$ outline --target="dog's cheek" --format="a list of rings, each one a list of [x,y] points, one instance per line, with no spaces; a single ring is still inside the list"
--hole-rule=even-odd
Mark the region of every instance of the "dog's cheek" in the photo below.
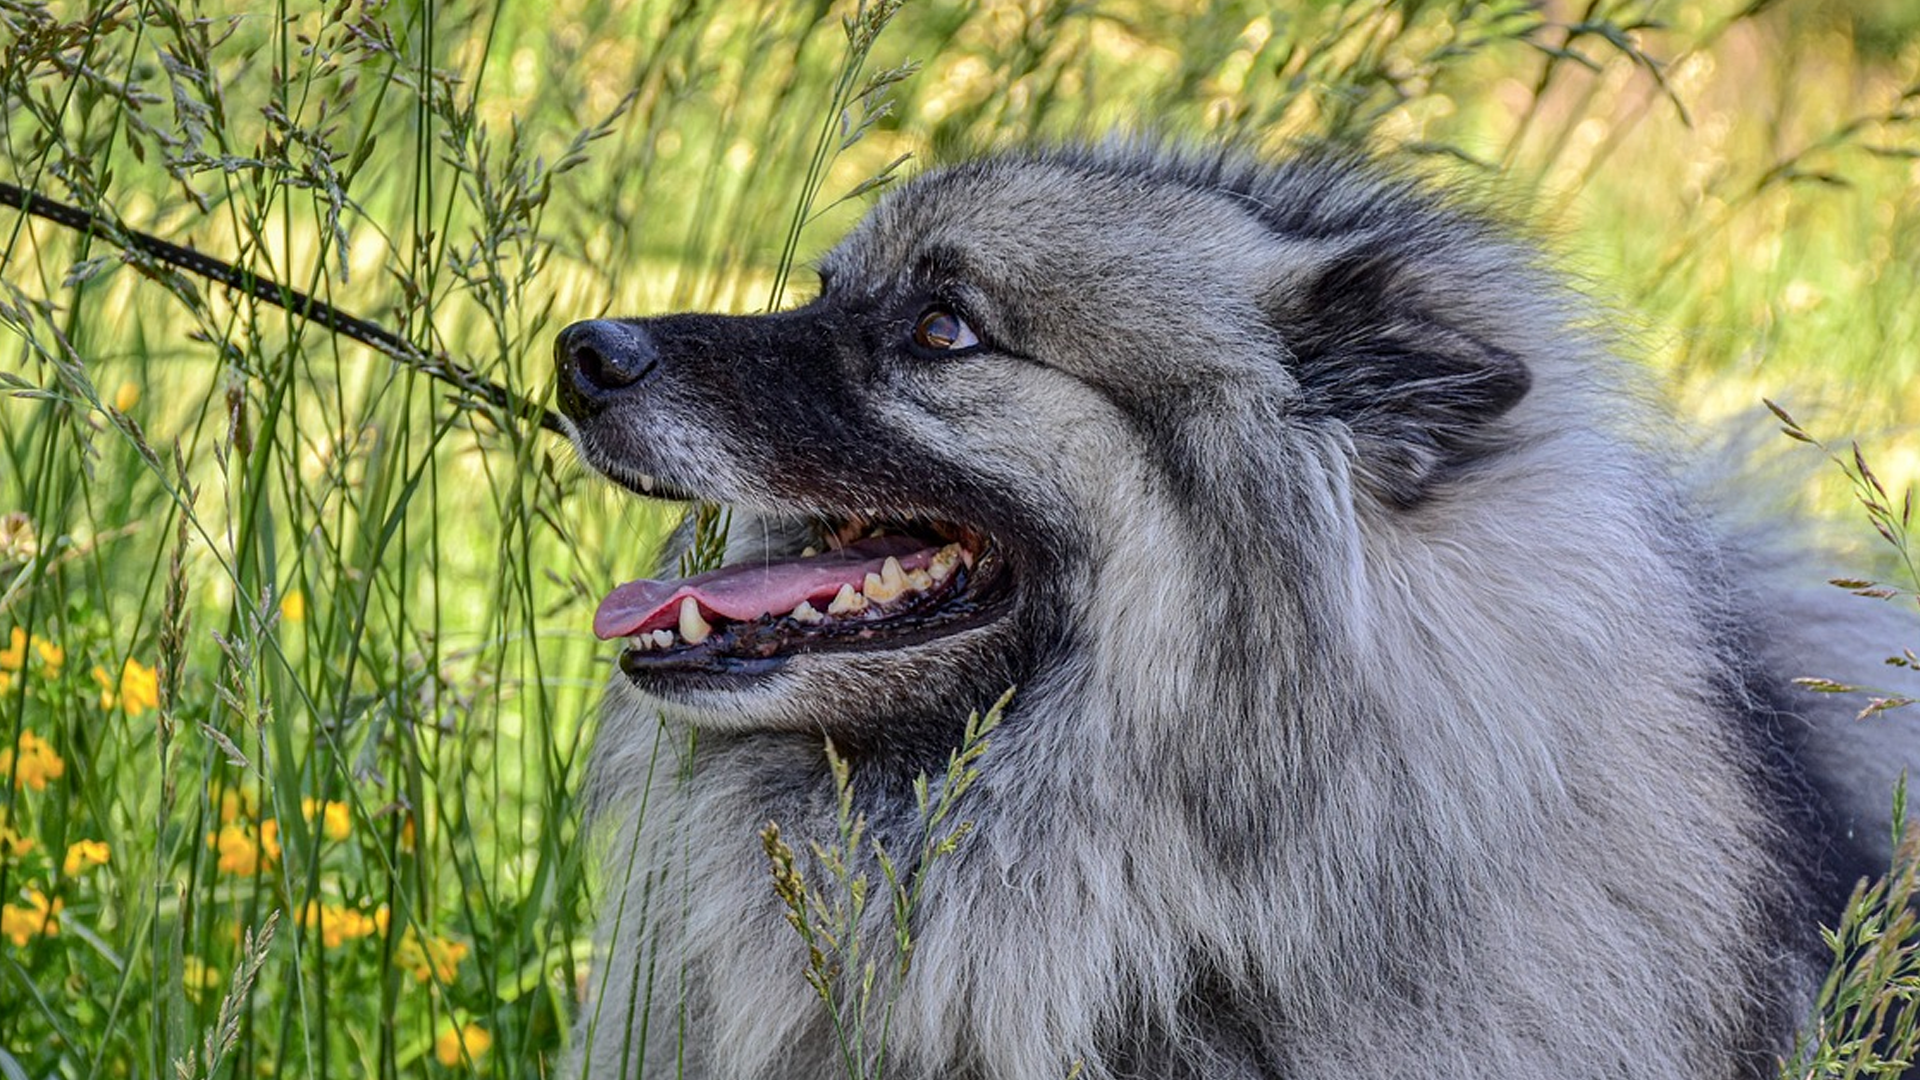
[[[879,421],[898,443],[926,456],[926,477],[968,475],[977,487],[1007,493],[1013,505],[1079,510],[1086,494],[1123,481],[1141,459],[1140,449],[1131,443],[1132,426],[1108,398],[1084,381],[1043,364],[1011,357],[982,357],[953,362],[940,371],[920,375],[879,406]],[[1089,524],[1079,515],[1071,516],[1079,526]]]

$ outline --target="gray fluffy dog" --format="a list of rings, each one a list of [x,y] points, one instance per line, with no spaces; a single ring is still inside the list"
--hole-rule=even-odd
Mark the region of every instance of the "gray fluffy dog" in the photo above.
[[[837,836],[827,741],[850,764],[852,799],[872,838],[903,860],[919,849],[914,777],[942,775],[969,714],[1018,689],[952,816],[972,831],[921,877],[908,973],[878,965],[888,1019],[886,1075],[904,1078],[1511,1078],[1762,1077],[1788,1049],[1825,967],[1817,932],[1858,876],[1884,869],[1890,786],[1907,756],[1790,677],[1879,678],[1885,650],[1846,599],[1716,510],[1652,435],[1669,423],[1636,400],[1584,307],[1517,240],[1417,185],[1335,157],[1267,164],[1237,155],[1113,147],[1005,155],[932,172],[893,192],[823,263],[817,300],[760,318],[699,315],[576,323],[559,338],[560,399],[586,462],[634,491],[730,507],[727,565],[692,578],[623,584],[601,605],[596,630],[626,644],[598,738],[594,786],[611,839],[596,993],[581,1031],[592,1076],[843,1077],[878,1045],[849,1050],[804,974],[808,954],[773,887],[760,830],[777,821],[816,891],[830,881],[807,847]],[[896,928],[877,873],[863,937],[868,957],[888,957]]]

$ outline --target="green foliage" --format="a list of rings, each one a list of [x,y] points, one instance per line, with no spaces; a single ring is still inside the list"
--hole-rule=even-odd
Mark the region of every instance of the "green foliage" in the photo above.
[[[1836,927],[1821,932],[1834,958],[1813,1010],[1781,1072],[1782,1080],[1901,1076],[1920,1056],[1920,918],[1915,911],[1916,889],[1920,889],[1920,838],[1910,831],[1906,778],[1903,774],[1894,792],[1892,811],[1892,866],[1883,878],[1858,883]],[[1812,435],[1785,409],[1769,400],[1766,404],[1790,439],[1818,447],[1851,483],[1856,501],[1877,533],[1896,554],[1906,583],[1898,586],[1864,579],[1835,579],[1830,584],[1867,599],[1920,605],[1920,567],[1913,558],[1911,485],[1896,500],[1873,469],[1858,442],[1841,455]],[[1906,695],[1805,677],[1794,681],[1817,692],[1866,695],[1855,721],[1884,723],[1900,721],[1884,715],[1916,704]],[[1889,667],[1920,671],[1920,660],[1908,646],[1885,658]]]
[[[1895,860],[1889,875],[1874,882],[1859,882],[1836,929],[1821,931],[1835,961],[1821,988],[1815,1011],[1790,1060],[1781,1069],[1782,1080],[1821,1080],[1825,1078],[1900,1077],[1920,1055],[1920,920],[1912,906],[1920,883],[1920,843],[1905,830],[1906,788],[1904,777],[1895,795]]]
[[[1920,417],[1920,175],[1914,171],[1920,46],[1887,4],[1858,7],[1870,50],[1819,4],[1590,2],[1579,11],[1517,2],[1044,4],[996,0],[561,0],[535,5],[0,2],[0,177],[82,206],[110,224],[86,235],[0,212],[0,838],[0,1073],[42,1076],[549,1074],[560,1067],[590,968],[590,878],[578,832],[583,753],[611,654],[584,631],[605,588],[643,571],[667,512],[583,477],[566,448],[488,400],[428,378],[425,364],[455,362],[535,402],[548,393],[552,332],[578,317],[786,303],[793,269],[837,236],[883,184],[922,161],[991,145],[1141,127],[1267,146],[1312,138],[1407,153],[1469,187],[1485,173],[1662,334],[1647,347],[1698,411],[1749,408],[1763,391],[1794,401],[1840,379],[1863,390],[1820,406],[1832,425],[1895,427],[1874,483],[1896,491],[1920,462],[1909,432]],[[896,866],[843,834],[839,876],[817,851],[807,883],[884,891],[896,957],[827,957],[854,1065],[878,1072],[891,963],[909,963],[916,876],[958,832],[934,795],[926,849]],[[373,320],[409,342],[413,362],[394,363],[271,304],[168,268],[126,245],[126,228],[156,233]],[[810,893],[803,925],[837,927],[843,901]],[[713,559],[726,521],[704,511],[693,561]]]
[[[769,822],[760,836],[771,865],[774,891],[786,908],[786,917],[806,949],[805,977],[818,995],[832,1023],[848,1076],[854,1080],[877,1080],[884,1075],[891,1018],[901,983],[911,968],[914,951],[914,916],[939,861],[954,851],[970,829],[966,822],[948,824],[955,806],[979,775],[977,764],[1015,691],[1010,689],[984,714],[969,715],[960,746],[951,752],[943,775],[934,782],[923,774],[913,782],[920,836],[905,862],[866,832],[866,821],[854,811],[855,783],[849,763],[828,743],[826,753],[836,789],[838,836],[832,844],[811,844],[812,863],[827,888],[810,888],[794,851],[783,839],[777,822]],[[881,958],[871,957],[867,905],[878,872],[889,908],[890,954]]]

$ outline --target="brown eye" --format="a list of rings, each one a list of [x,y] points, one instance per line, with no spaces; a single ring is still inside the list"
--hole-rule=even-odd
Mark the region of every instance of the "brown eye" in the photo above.
[[[913,343],[923,350],[938,352],[951,352],[969,349],[980,345],[978,337],[965,321],[950,311],[942,308],[931,308],[922,314],[913,331]]]

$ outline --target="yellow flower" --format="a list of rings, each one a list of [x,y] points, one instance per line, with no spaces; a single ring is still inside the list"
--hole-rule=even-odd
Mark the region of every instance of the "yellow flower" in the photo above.
[[[32,838],[23,836],[14,830],[9,822],[5,808],[0,808],[0,862],[13,858],[20,858],[31,852],[36,843]]]
[[[125,662],[117,688],[103,667],[95,666],[90,674],[101,687],[100,708],[108,710],[120,708],[130,717],[137,717],[158,705],[157,671],[129,657]]]
[[[449,1027],[438,1036],[435,1043],[435,1055],[442,1065],[451,1068],[459,1066],[463,1060],[476,1061],[485,1054],[491,1045],[491,1038],[486,1030],[471,1022],[458,1028]]]
[[[281,856],[282,847],[278,839],[278,830],[277,819],[267,819],[261,823],[259,833],[261,846],[269,862],[277,862]]]
[[[317,813],[322,819],[322,827],[326,836],[334,840],[345,840],[351,834],[351,811],[346,803],[329,800],[323,804],[312,798],[302,799],[302,815],[309,822],[313,821]]]
[[[51,678],[57,676],[64,662],[65,656],[64,648],[57,644],[41,638],[36,635],[31,638],[31,643],[40,657],[47,676]]]
[[[298,917],[297,922],[303,928],[318,924],[323,945],[328,948],[338,947],[347,941],[367,937],[377,930],[376,919],[361,910],[340,905],[323,905],[310,900]]]
[[[273,821],[263,822],[257,838],[247,823],[240,822],[224,825],[216,833],[207,833],[207,846],[218,853],[216,865],[218,871],[244,877],[253,875],[269,868],[279,858],[280,850],[276,837],[270,832]]]
[[[94,866],[104,865],[109,860],[110,850],[108,844],[103,841],[82,839],[69,846],[63,865],[63,873],[67,876],[75,876]]]
[[[288,622],[298,622],[303,621],[306,613],[306,601],[303,593],[298,590],[291,590],[284,597],[280,606],[281,615],[282,619]]]
[[[240,820],[250,820],[258,817],[258,801],[254,789],[243,785],[229,787],[211,783],[207,789],[209,804],[217,804],[220,823],[224,825]]]
[[[58,676],[65,659],[65,653],[62,647],[37,635],[29,635],[23,628],[16,626],[11,629],[9,636],[10,645],[0,651],[0,680],[0,692],[10,685],[11,679],[6,673],[22,673],[26,667],[29,645],[40,659],[44,674],[49,678]]]
[[[131,410],[138,402],[141,395],[139,386],[131,381],[121,383],[116,391],[113,402],[114,408],[121,413],[125,413]]]
[[[0,650],[0,670],[19,672],[24,668],[28,636],[23,628],[16,626],[11,629],[9,647]]]
[[[13,689],[13,676],[27,672],[27,648],[31,646],[40,659],[40,674],[52,679],[60,677],[60,666],[67,662],[67,651],[37,634],[32,634],[14,625],[8,637],[8,647],[0,651],[0,697]]]
[[[442,984],[452,983],[457,974],[459,964],[470,951],[465,943],[431,936],[423,943],[410,926],[398,946],[395,959],[401,966],[410,970],[418,982],[424,983],[433,978]]]
[[[55,936],[58,930],[58,916],[64,904],[58,898],[50,902],[38,889],[28,888],[26,892],[27,906],[21,907],[11,904],[0,905],[0,935],[9,938],[16,947],[24,948],[34,935]]]
[[[36,791],[44,790],[50,780],[58,779],[64,774],[65,764],[49,744],[30,731],[22,730],[17,747],[0,748],[0,775],[11,775],[14,784],[28,787]]]

